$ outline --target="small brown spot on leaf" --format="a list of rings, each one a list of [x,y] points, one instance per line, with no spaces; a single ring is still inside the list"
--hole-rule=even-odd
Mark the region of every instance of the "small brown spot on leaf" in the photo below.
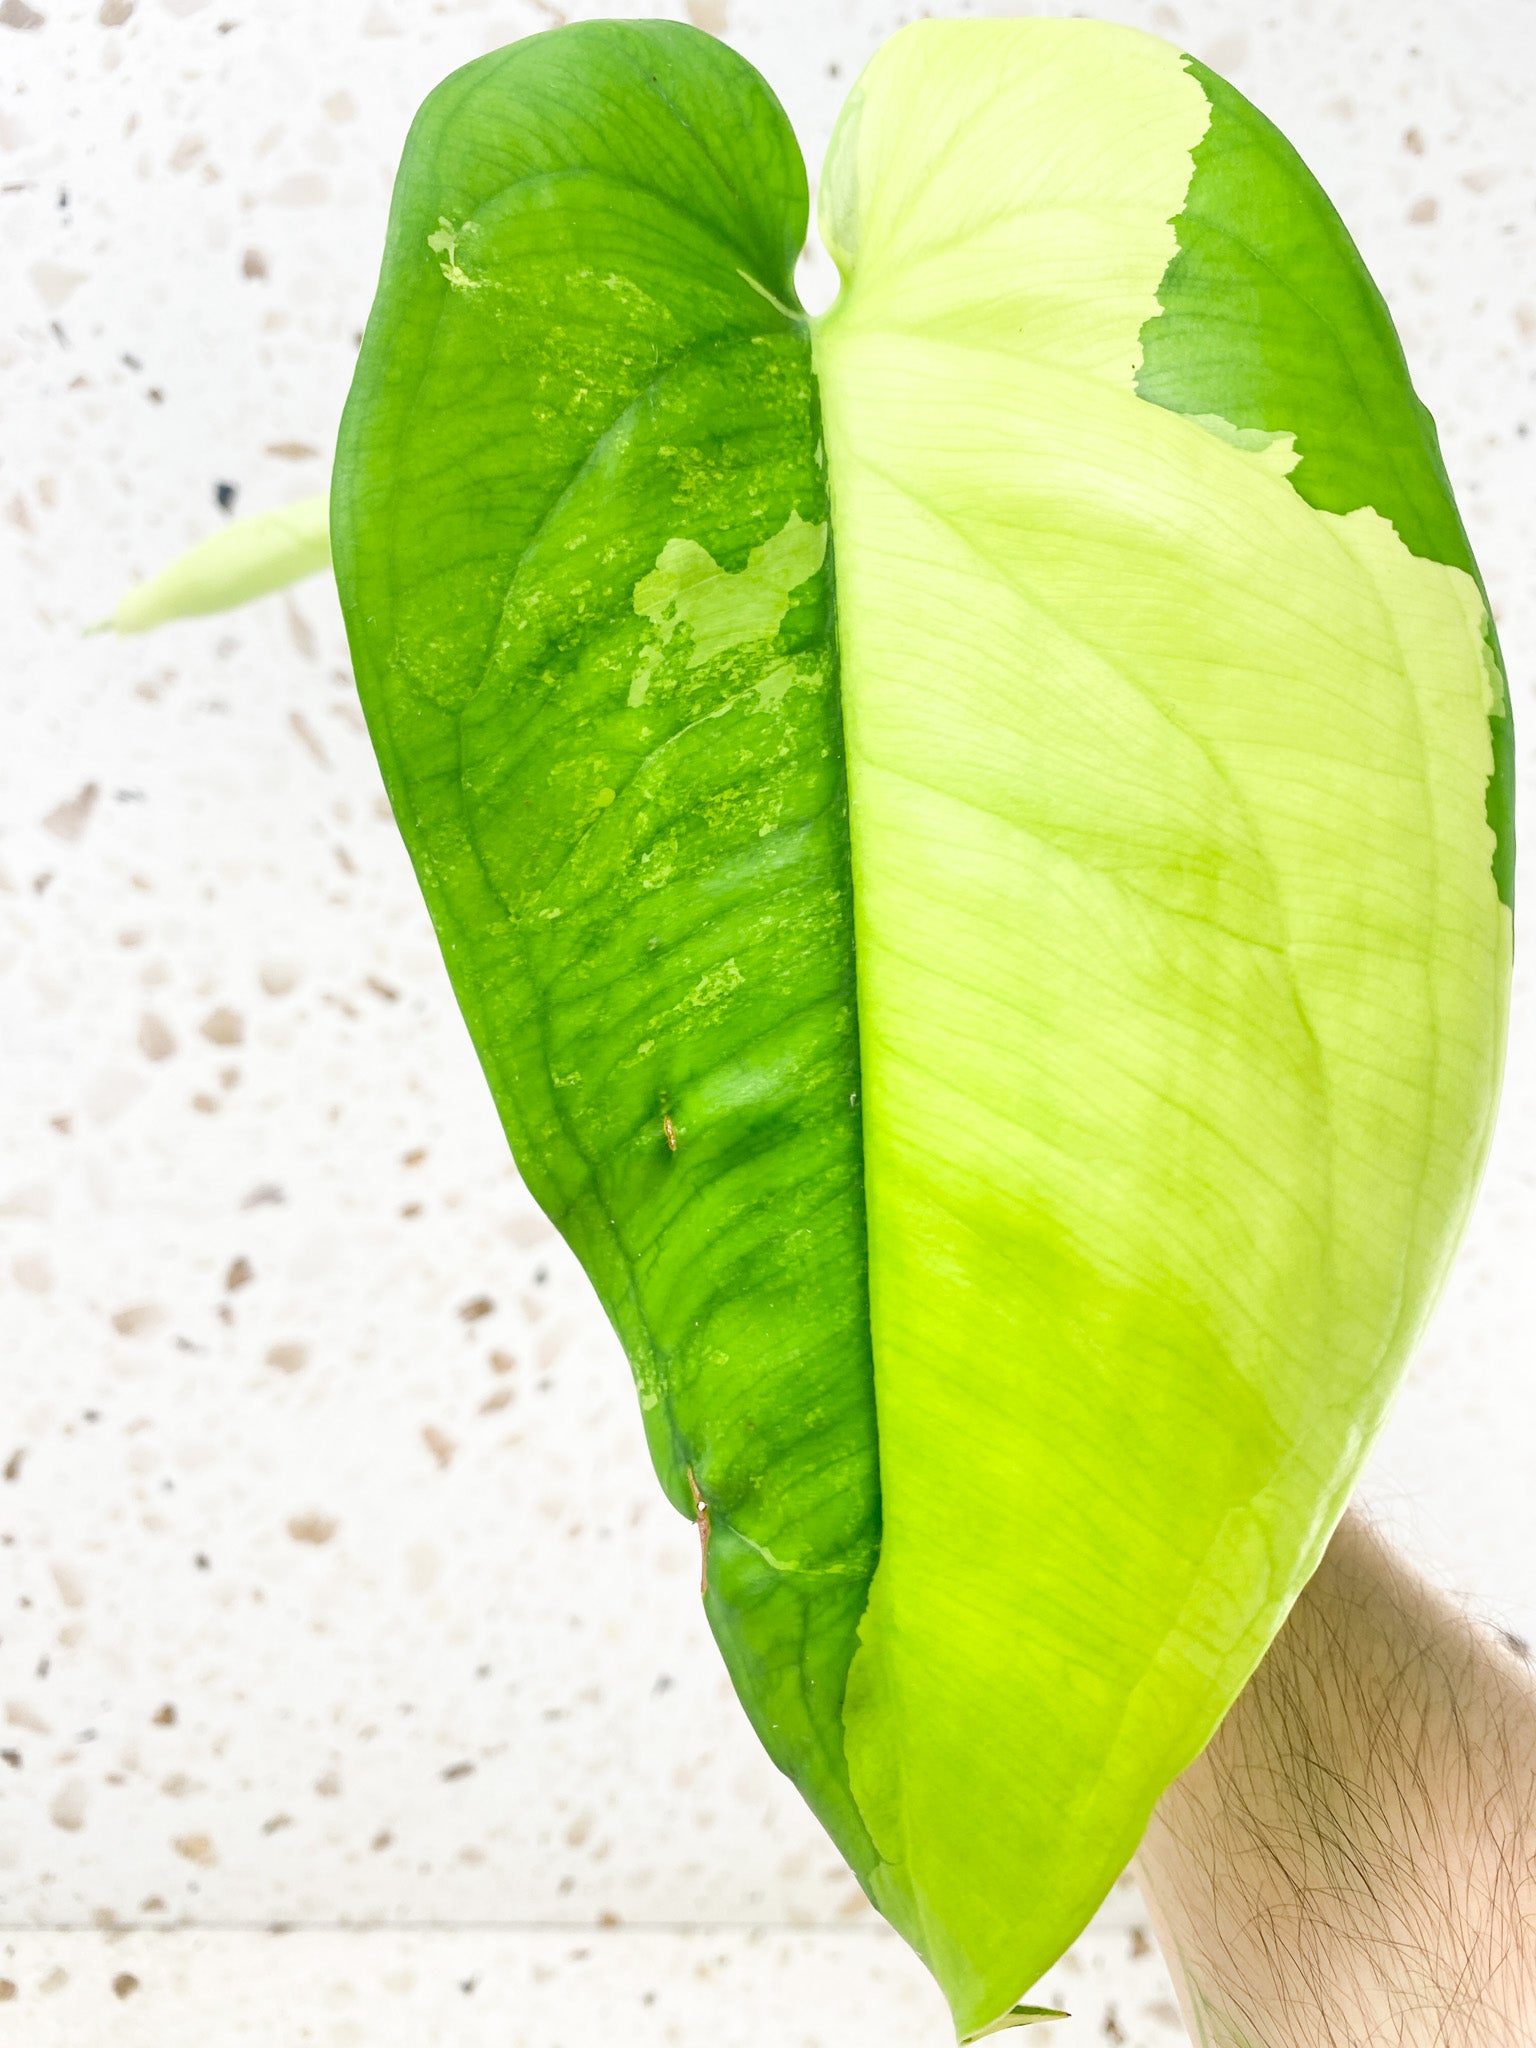
[[[474,1773],[476,1767],[473,1762],[461,1761],[444,1769],[441,1774],[443,1779],[450,1782],[464,1778]]]
[[[368,987],[382,999],[392,1003],[399,1000],[399,990],[377,976],[370,975],[366,978]]]
[[[152,1717],[152,1724],[157,1726],[168,1727],[176,1725],[177,1719],[177,1711],[174,1705],[170,1703],[164,1703]]]
[[[691,1468],[689,1468],[686,1475],[693,1500],[700,1541],[700,1596],[707,1594],[707,1574],[710,1533],[710,1510],[707,1502],[703,1499]]]
[[[267,1364],[286,1374],[293,1374],[303,1369],[308,1359],[308,1349],[303,1343],[284,1342],[270,1346],[265,1355]]]
[[[232,1259],[225,1276],[225,1286],[228,1291],[234,1291],[251,1283],[254,1278],[254,1270],[249,1259],[242,1255]]]
[[[338,1526],[335,1519],[320,1512],[311,1511],[291,1517],[287,1524],[288,1532],[294,1541],[313,1545],[324,1545],[332,1539]]]
[[[12,1452],[3,1469],[3,1477],[6,1482],[14,1482],[19,1480],[26,1455],[26,1447],[20,1447]]]
[[[112,1979],[112,1989],[115,1996],[121,2000],[127,1999],[140,1988],[140,1980],[130,1972],[121,1972]]]
[[[463,1303],[458,1310],[459,1317],[467,1323],[472,1323],[482,1319],[494,1312],[495,1302],[487,1295],[478,1295]]]
[[[198,1833],[174,1837],[171,1845],[177,1854],[199,1867],[213,1867],[217,1862],[217,1854],[210,1837],[205,1834]]]
[[[246,248],[242,258],[242,273],[246,278],[263,279],[268,276],[268,263],[263,253],[255,248]]]
[[[1438,216],[1439,210],[1438,201],[1433,197],[1425,197],[1416,202],[1410,209],[1408,219],[1415,224],[1426,224],[1434,222]]]
[[[266,452],[270,455],[285,460],[305,460],[315,458],[319,451],[313,444],[293,440],[267,444]]]
[[[434,1426],[428,1425],[422,1429],[422,1437],[440,1469],[446,1469],[455,1454],[456,1446],[452,1439]]]

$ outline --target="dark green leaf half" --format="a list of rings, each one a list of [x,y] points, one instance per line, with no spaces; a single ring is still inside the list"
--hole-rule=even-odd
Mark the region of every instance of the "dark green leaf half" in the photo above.
[[[791,277],[806,225],[805,170],[782,110],[752,69],[707,36],[665,25],[593,24],[529,38],[452,76],[425,103],[404,151],[380,286],[341,433],[333,498],[334,553],[361,695],[394,805],[515,1154],[528,1185],[585,1263],[634,1366],[653,1458],[669,1498],[702,1525],[709,1617],[755,1729],[861,1872],[873,1855],[849,1793],[840,1726],[844,1683],[880,1535],[867,1303],[847,822],[820,433],[807,334]]]

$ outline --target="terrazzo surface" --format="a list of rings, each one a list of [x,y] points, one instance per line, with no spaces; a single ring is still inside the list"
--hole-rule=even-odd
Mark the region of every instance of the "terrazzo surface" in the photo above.
[[[448,988],[361,726],[334,597],[322,579],[235,615],[124,643],[79,637],[124,588],[224,518],[320,489],[375,271],[393,168],[414,105],[452,67],[515,36],[598,11],[695,19],[762,66],[816,163],[847,83],[904,11],[861,1],[560,9],[542,0],[4,0],[0,7],[0,1000],[7,1081],[0,1116],[0,2036],[33,2044],[474,2044],[902,2048],[949,2038],[940,2000],[759,1751],[727,1689],[698,1610],[696,1540],[655,1491],[623,1361],[576,1267],[516,1180]],[[1530,786],[1536,559],[1536,0],[1138,5],[1098,10],[1168,34],[1228,73],[1288,129],[1341,205],[1397,313],[1500,613]],[[1536,1027],[1522,963],[1504,1123],[1470,1238],[1367,1482],[1370,1498],[1436,1573],[1518,1634],[1536,1637],[1536,1261]],[[1042,1989],[1075,2017],[1031,2037],[1052,2048],[1184,2039],[1130,1882]],[[825,302],[827,264],[810,258],[807,299]]]

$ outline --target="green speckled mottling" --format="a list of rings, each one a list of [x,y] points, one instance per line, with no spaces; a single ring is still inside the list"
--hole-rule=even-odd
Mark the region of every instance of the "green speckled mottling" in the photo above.
[[[596,24],[533,36],[452,76],[423,107],[404,153],[381,282],[341,434],[334,498],[337,570],[363,704],[457,990],[524,1178],[584,1262],[632,1360],[654,1462],[672,1502],[708,1533],[707,1613],[760,1738],[862,1871],[873,1854],[848,1790],[840,1717],[845,1677],[880,1535],[868,1325],[846,801],[817,401],[791,273],[807,218],[804,167],[781,110],[756,74],[718,42],[682,27]]]

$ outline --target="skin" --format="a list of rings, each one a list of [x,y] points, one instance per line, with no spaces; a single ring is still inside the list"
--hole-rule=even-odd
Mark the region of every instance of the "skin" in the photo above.
[[[1536,1687],[1523,1643],[1480,1625],[1415,1573],[1359,1514],[1347,1515],[1268,1655],[1204,1752],[1163,1795],[1141,1849],[1137,1868],[1196,2043],[1207,2048],[1509,2048],[1531,2041],[1536,2011]]]

